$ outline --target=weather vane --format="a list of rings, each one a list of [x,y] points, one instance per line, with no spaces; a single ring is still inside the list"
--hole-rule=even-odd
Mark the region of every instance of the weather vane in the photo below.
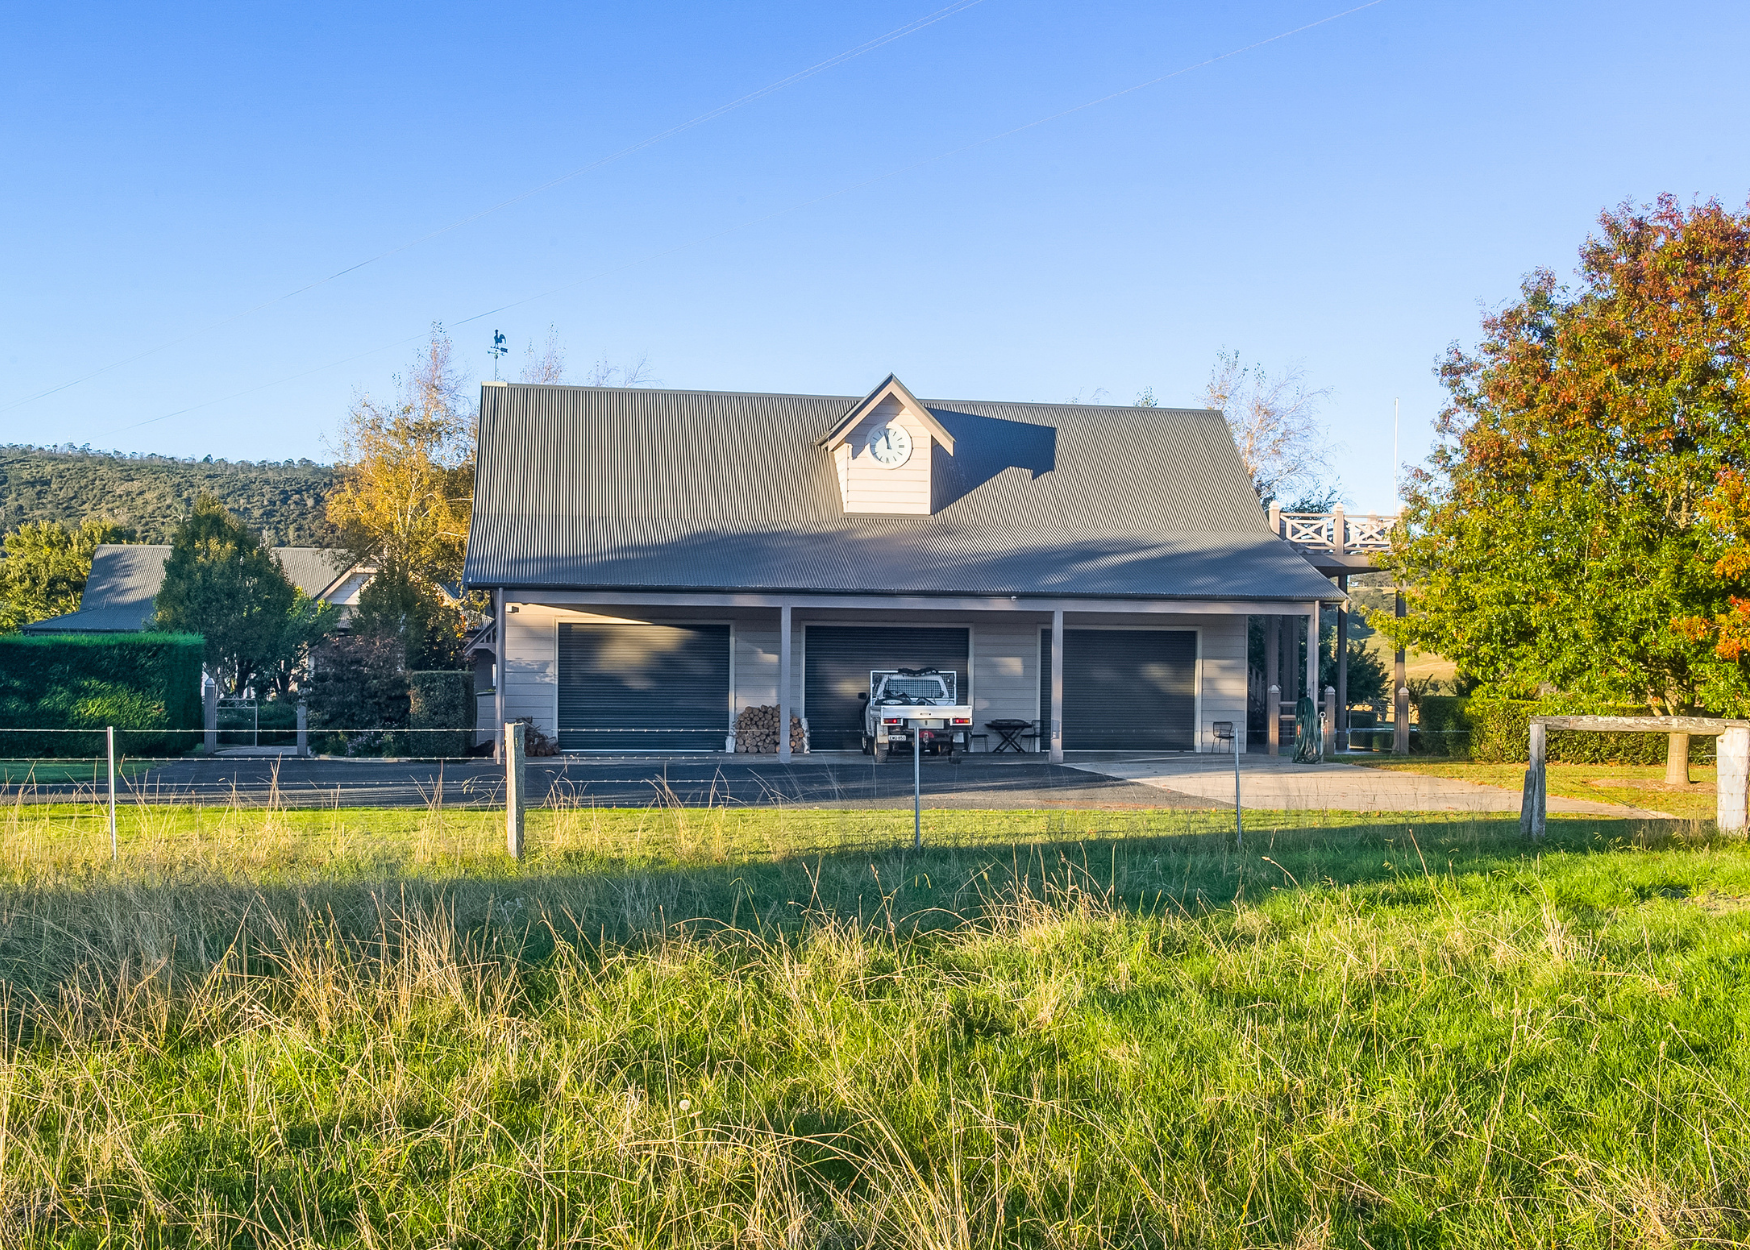
[[[506,342],[506,336],[500,331],[495,330],[493,338],[493,344],[490,351],[494,361],[494,381],[499,381],[499,359],[509,351]]]

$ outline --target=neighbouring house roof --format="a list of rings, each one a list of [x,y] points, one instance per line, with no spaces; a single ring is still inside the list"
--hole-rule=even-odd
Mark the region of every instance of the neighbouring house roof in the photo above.
[[[978,401],[920,401],[953,440],[932,458],[933,513],[914,516],[846,515],[828,442],[866,401],[862,398],[509,384],[482,389],[475,502],[463,580],[471,588],[950,594],[1300,600],[1336,597],[1332,584],[1270,530],[1220,411]]]
[[[78,612],[24,625],[24,632],[41,633],[133,632],[148,628],[171,549],[168,545],[128,544],[103,544],[96,548]],[[284,547],[273,549],[288,579],[308,596],[325,599],[345,582],[354,568],[343,552],[324,548]]]

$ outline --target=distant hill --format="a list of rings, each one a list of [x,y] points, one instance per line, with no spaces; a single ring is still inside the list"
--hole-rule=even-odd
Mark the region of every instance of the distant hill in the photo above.
[[[11,531],[24,522],[54,520],[74,524],[88,516],[103,515],[135,530],[141,542],[166,544],[202,490],[213,494],[248,525],[260,531],[268,546],[328,546],[335,538],[325,519],[325,500],[336,479],[333,467],[304,460],[283,463],[213,460],[184,460],[152,455],[129,455],[78,448],[43,448],[14,445],[0,448],[0,530]]]

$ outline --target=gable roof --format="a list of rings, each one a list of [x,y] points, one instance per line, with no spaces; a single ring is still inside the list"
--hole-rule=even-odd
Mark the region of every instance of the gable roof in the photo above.
[[[925,406],[955,440],[955,452],[932,459],[936,512],[907,518],[844,514],[832,458],[819,439],[844,421],[856,398],[512,384],[482,388],[475,500],[463,584],[475,588],[1089,596],[1306,600],[1337,597],[1333,585],[1269,529],[1221,413],[1215,411],[964,401],[926,401]]]
[[[148,626],[172,548],[168,545],[142,544],[100,544],[94,551],[90,573],[77,612],[24,625],[23,632],[50,633],[81,632],[136,632]],[[320,548],[284,547],[273,549],[288,579],[308,596],[321,598],[350,572],[350,562],[342,551]]]
[[[935,439],[951,456],[954,451],[954,439],[930,410],[913,396],[895,374],[890,374],[871,393],[858,403],[830,430],[818,440],[818,445],[830,450],[845,438],[868,413],[890,396],[898,398],[902,404],[917,415]]]

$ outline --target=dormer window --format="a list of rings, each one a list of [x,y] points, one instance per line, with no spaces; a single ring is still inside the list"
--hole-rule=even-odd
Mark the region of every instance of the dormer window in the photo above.
[[[933,511],[932,460],[936,447],[952,455],[954,439],[931,413],[892,375],[849,411],[836,427],[818,442],[833,455],[846,514],[928,515]]]

